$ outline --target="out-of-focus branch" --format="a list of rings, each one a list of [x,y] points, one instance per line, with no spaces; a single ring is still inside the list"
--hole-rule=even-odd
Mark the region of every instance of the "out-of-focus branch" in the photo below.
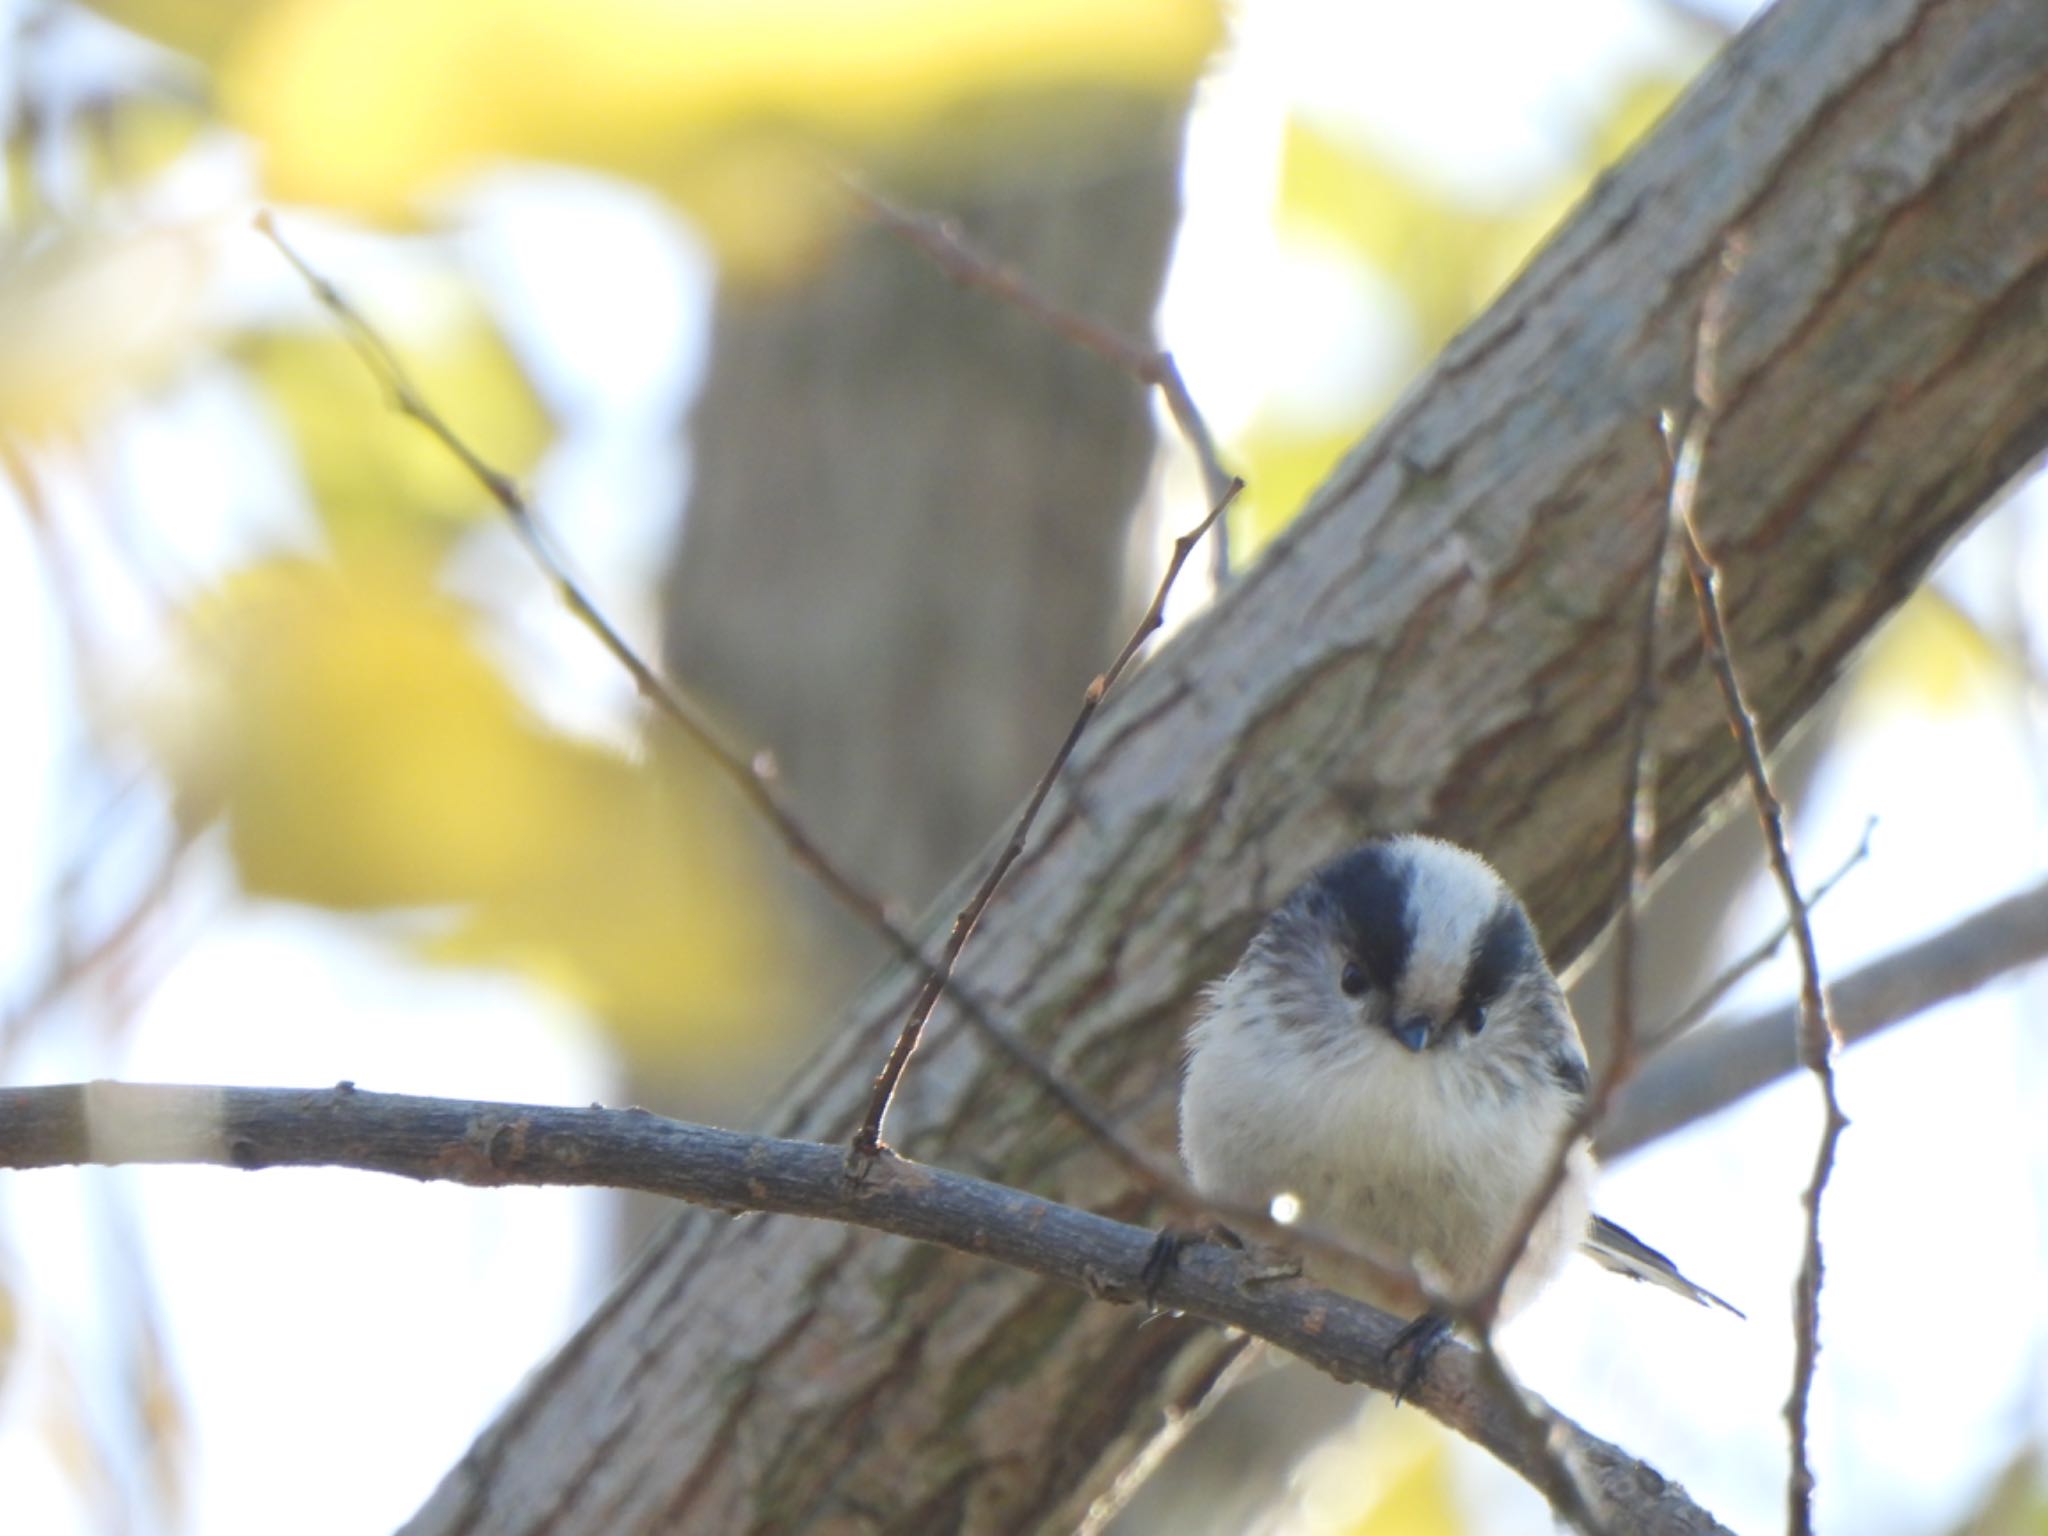
[[[1847,974],[1830,985],[1835,1023],[1844,1041],[1859,1041],[2048,955],[2048,882],[2043,882]],[[1654,1056],[1625,1088],[1595,1139],[1603,1161],[1626,1155],[1793,1072],[1800,1065],[1795,1046],[1796,1005],[1788,1004],[1718,1026],[1708,1026]]]
[[[482,1186],[556,1185],[637,1189],[733,1212],[772,1212],[840,1221],[943,1246],[1060,1281],[1101,1301],[1128,1304],[1142,1300],[1153,1232],[966,1175],[883,1156],[860,1182],[847,1179],[843,1147],[736,1133],[667,1119],[641,1111],[472,1102],[364,1092],[347,1082],[322,1091],[100,1083],[0,1090],[0,1167],[196,1163],[252,1170],[290,1166],[332,1166]],[[1158,1303],[1268,1340],[1336,1377],[1391,1391],[1397,1372],[1387,1355],[1401,1322],[1350,1298],[1300,1283],[1262,1284],[1256,1256],[1217,1244],[1191,1245],[1155,1288]],[[1724,1530],[1673,1482],[1564,1417],[1545,1411],[1553,1433],[1547,1454],[1570,1465],[1604,1521],[1617,1529],[1688,1536]],[[1537,1475],[1515,1406],[1487,1388],[1470,1351],[1447,1346],[1410,1399],[1526,1477]]]
[[[1791,933],[1792,924],[1785,919],[1760,941],[1724,967],[1682,1009],[1654,1031],[1640,1045],[1644,1055],[1658,1052],[1705,1021],[1722,998],[1744,979],[1770,960]],[[1832,874],[1815,887],[1807,902],[1808,910],[1814,910],[1870,852],[1870,840],[1876,824],[1874,817],[1867,825],[1857,847]]]

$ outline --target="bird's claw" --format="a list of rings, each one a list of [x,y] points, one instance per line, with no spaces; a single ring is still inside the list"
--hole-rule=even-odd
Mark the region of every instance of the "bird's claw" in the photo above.
[[[1450,1332],[1450,1321],[1436,1312],[1426,1312],[1405,1326],[1387,1348],[1386,1361],[1395,1374],[1393,1401],[1397,1406],[1414,1391],[1421,1381],[1431,1358]]]

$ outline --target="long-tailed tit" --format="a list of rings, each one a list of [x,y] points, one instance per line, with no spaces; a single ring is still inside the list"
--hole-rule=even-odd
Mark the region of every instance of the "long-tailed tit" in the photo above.
[[[1533,1199],[1589,1089],[1586,1057],[1577,1025],[1520,900],[1481,857],[1437,839],[1407,835],[1373,841],[1317,870],[1272,913],[1229,976],[1214,986],[1192,1031],[1181,1108],[1181,1148],[1198,1191],[1221,1201],[1264,1208],[1284,1195],[1298,1202],[1300,1219],[1366,1254],[1410,1266],[1432,1294],[1463,1300],[1492,1280],[1524,1208]],[[1594,1162],[1583,1138],[1570,1149],[1562,1183],[1532,1231],[1501,1296],[1502,1316],[1524,1304],[1557,1273],[1575,1246],[1614,1270],[1735,1312],[1625,1230],[1590,1213]],[[1428,1313],[1403,1336],[1412,1352],[1403,1387],[1411,1386],[1446,1325]],[[1383,1309],[1399,1303],[1348,1275],[1346,1284]]]

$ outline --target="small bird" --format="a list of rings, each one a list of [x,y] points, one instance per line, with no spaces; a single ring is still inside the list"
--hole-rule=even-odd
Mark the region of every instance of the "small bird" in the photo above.
[[[1435,1295],[1463,1300],[1491,1281],[1525,1206],[1533,1200],[1588,1092],[1588,1066],[1578,1027],[1520,899],[1479,855],[1429,836],[1401,835],[1374,840],[1318,869],[1271,914],[1230,974],[1211,988],[1190,1037],[1180,1116],[1182,1153],[1198,1192],[1219,1201],[1265,1208],[1284,1195],[1297,1203],[1300,1220],[1371,1256],[1409,1265]],[[1594,1160],[1583,1137],[1569,1150],[1562,1183],[1536,1223],[1501,1295],[1501,1317],[1524,1305],[1558,1273],[1575,1246],[1612,1270],[1741,1315],[1619,1226],[1590,1213]],[[1402,1392],[1412,1388],[1449,1323],[1431,1311],[1404,1330]],[[1347,1275],[1361,1299],[1394,1311],[1401,1301]]]

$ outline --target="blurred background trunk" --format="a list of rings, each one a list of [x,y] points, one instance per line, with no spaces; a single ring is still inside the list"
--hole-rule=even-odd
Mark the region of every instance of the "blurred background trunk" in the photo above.
[[[1147,495],[1156,442],[1152,404],[1140,384],[987,294],[959,289],[901,239],[875,227],[856,229],[813,282],[794,290],[720,293],[707,381],[691,422],[692,490],[663,587],[664,662],[748,741],[771,750],[794,808],[836,858],[879,893],[914,913],[991,837],[1037,777],[1138,609],[1149,562]],[[1050,298],[1127,336],[1149,338],[1178,218],[1183,103],[1098,99],[1068,103],[1080,150],[1034,170],[991,152],[987,170],[903,200],[931,204]],[[792,1049],[740,1085],[703,1087],[684,1057],[635,1063],[637,1101],[702,1114],[750,1101],[804,1055],[827,1013],[884,952],[757,831],[781,891]]]

